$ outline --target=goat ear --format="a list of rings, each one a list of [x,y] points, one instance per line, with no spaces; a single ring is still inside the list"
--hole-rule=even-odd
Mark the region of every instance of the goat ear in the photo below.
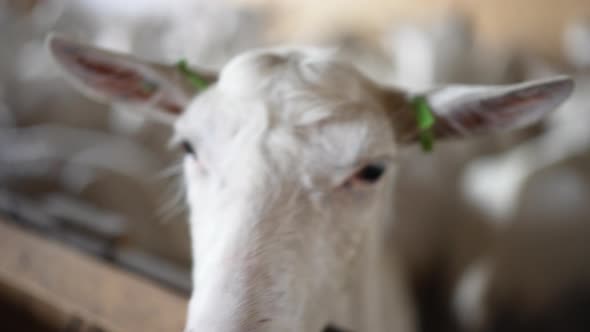
[[[60,37],[52,35],[47,38],[47,46],[51,55],[69,81],[83,93],[92,98],[101,102],[151,106],[161,111],[165,114],[175,116],[181,113],[193,96],[197,94],[198,90],[196,86],[191,85],[190,80],[175,66],[157,64],[129,56],[97,48]],[[215,79],[215,75],[207,74],[202,74],[203,81],[211,84]]]
[[[512,85],[498,86],[447,86],[424,95],[424,99],[434,117],[433,134],[436,139],[464,137],[522,128],[533,124],[539,121],[551,111],[555,109],[569,97],[574,87],[573,79],[566,77],[555,78]],[[416,125],[416,119],[415,114],[407,114],[416,111],[413,107],[405,107],[406,120],[399,124],[394,123],[399,140],[405,143],[409,143],[417,141],[420,135]],[[414,126],[409,125],[413,120]]]

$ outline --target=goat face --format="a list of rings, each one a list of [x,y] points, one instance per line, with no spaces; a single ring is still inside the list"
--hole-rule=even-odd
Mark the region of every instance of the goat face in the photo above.
[[[162,111],[160,118],[174,125],[176,142],[187,150],[183,163],[195,262],[193,271],[194,289],[190,304],[187,330],[201,332],[230,331],[319,331],[330,323],[361,330],[388,330],[392,328],[375,322],[386,320],[383,302],[377,289],[391,273],[384,271],[387,266],[385,222],[391,212],[390,196],[396,161],[419,137],[413,105],[406,93],[371,82],[350,65],[339,62],[335,54],[314,48],[280,48],[251,51],[234,59],[217,75],[200,74],[198,79],[210,84],[206,90],[201,86],[193,88],[175,67],[158,65],[53,37],[49,41],[50,51],[71,81],[92,97],[122,103],[147,105]],[[431,92],[423,99],[436,121],[429,134],[437,138],[464,136],[500,129],[520,127],[535,122],[565,99],[572,88],[570,79],[558,79],[506,87],[448,87]]]

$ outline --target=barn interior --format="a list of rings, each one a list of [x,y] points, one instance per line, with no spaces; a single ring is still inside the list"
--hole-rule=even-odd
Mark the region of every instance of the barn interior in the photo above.
[[[170,128],[146,119],[123,107],[98,103],[82,95],[65,82],[46,50],[45,39],[51,33],[162,63],[174,63],[184,58],[192,65],[217,71],[235,55],[253,48],[289,43],[334,47],[366,75],[379,82],[421,92],[445,84],[500,85],[559,75],[571,75],[577,87],[568,102],[537,125],[511,134],[488,135],[469,142],[446,142],[401,164],[395,191],[396,214],[392,234],[416,305],[419,332],[446,331],[485,332],[504,331],[588,331],[590,327],[590,240],[590,51],[590,2],[583,0],[223,0],[0,0],[0,318],[6,331],[113,332],[182,331],[191,287],[191,247],[180,172],[181,150],[169,148]],[[471,301],[479,295],[486,310]],[[479,286],[486,277],[486,289]]]

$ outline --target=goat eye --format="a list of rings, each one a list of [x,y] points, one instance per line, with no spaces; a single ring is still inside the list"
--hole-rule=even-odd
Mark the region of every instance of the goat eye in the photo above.
[[[181,146],[185,153],[188,154],[195,156],[196,154],[194,149],[192,145],[187,141],[182,141],[181,144]]]
[[[377,164],[371,164],[364,167],[355,174],[355,179],[368,183],[374,183],[378,181],[385,172],[385,166]]]

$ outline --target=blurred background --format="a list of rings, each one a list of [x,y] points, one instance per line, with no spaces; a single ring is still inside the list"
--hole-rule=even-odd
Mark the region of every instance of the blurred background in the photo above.
[[[403,164],[397,189],[395,237],[416,300],[420,331],[590,331],[590,175],[590,3],[586,0],[315,0],[0,0],[0,214],[3,219],[148,279],[177,294],[188,296],[190,289],[190,248],[178,168],[180,152],[168,149],[169,128],[145,120],[124,108],[97,104],[83,97],[63,81],[44,49],[43,40],[53,30],[81,41],[169,64],[184,58],[200,68],[219,69],[234,55],[251,48],[280,43],[310,43],[334,47],[373,79],[418,92],[443,84],[504,84],[562,74],[572,75],[578,84],[572,98],[541,125],[518,133],[442,144],[431,154],[419,156]]]

